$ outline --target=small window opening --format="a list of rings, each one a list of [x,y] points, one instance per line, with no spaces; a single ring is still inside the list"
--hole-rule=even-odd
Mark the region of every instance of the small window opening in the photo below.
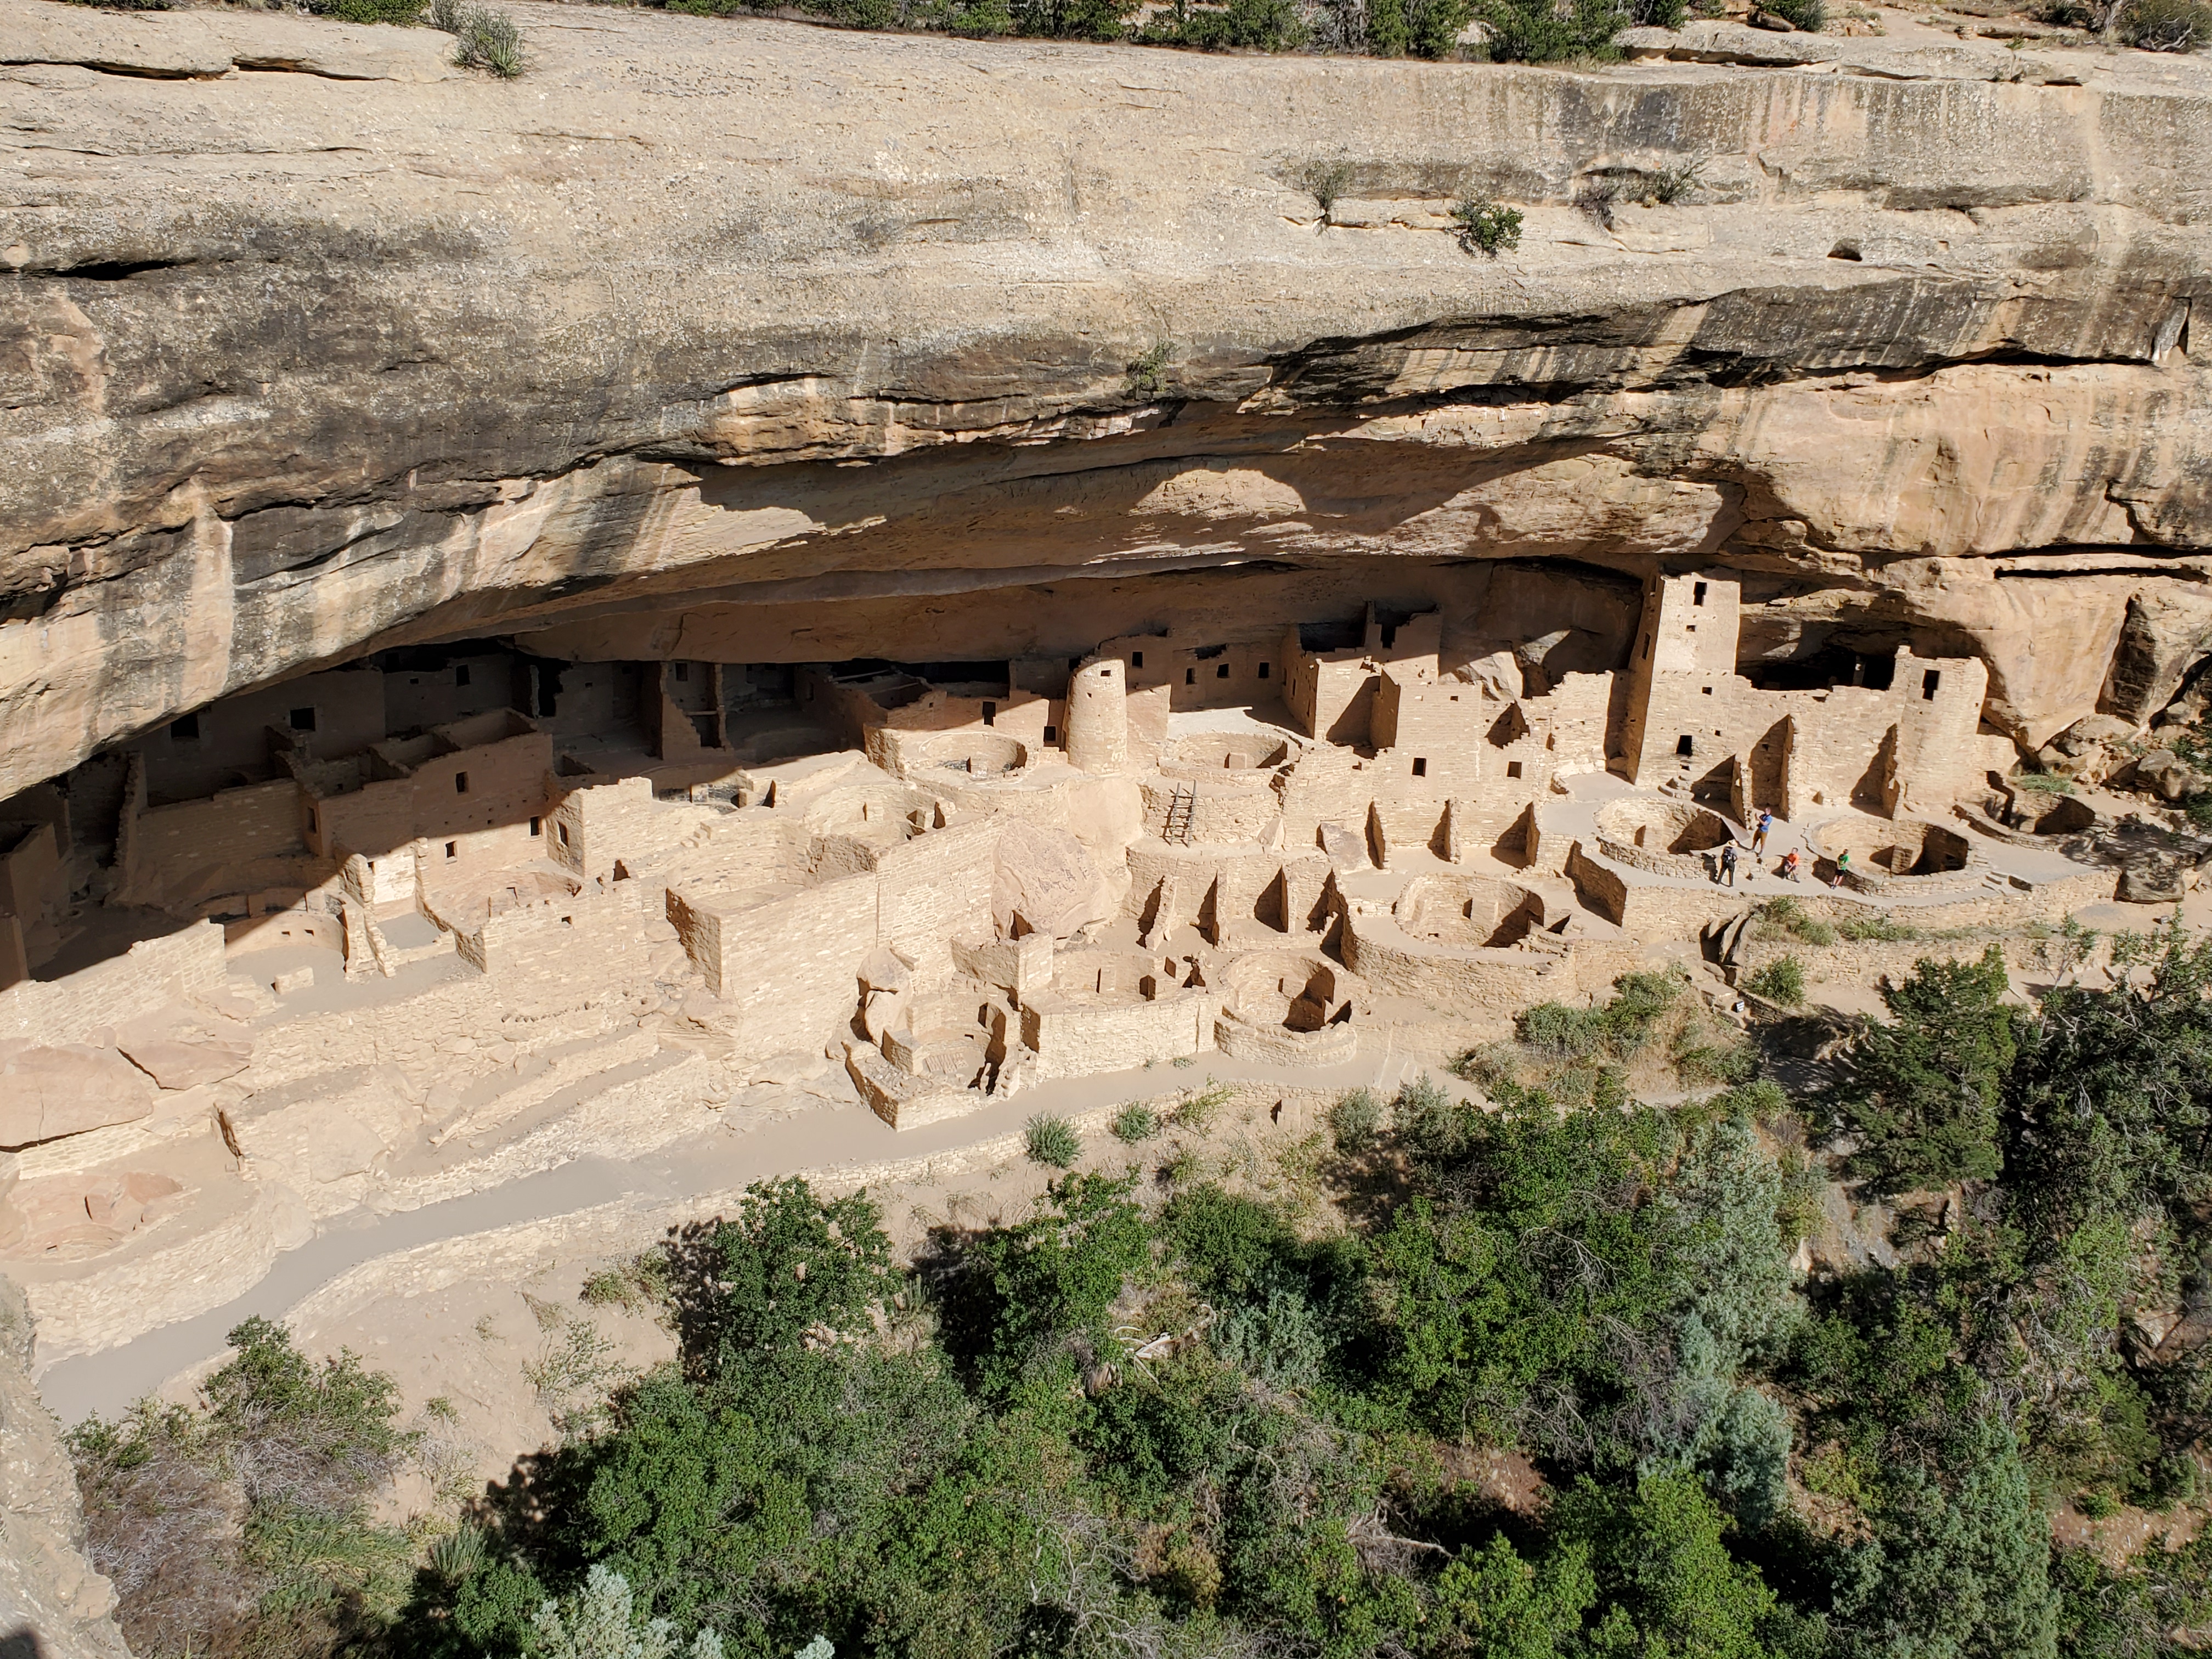
[[[1427,762],[1425,757],[1415,757],[1412,763],[1412,775],[1416,777],[1423,777],[1426,776]]]
[[[1833,246],[1827,258],[1850,262],[1860,262],[1863,258],[1862,252],[1856,244],[1847,241],[1842,241]]]
[[[1701,691],[1703,695],[1710,696],[1713,695],[1713,688],[1711,686],[1705,686],[1701,688]]]
[[[1640,654],[1642,659],[1648,659],[1650,654],[1651,641],[1651,636],[1647,634],[1643,641]]]
[[[319,833],[318,809],[311,806],[308,811],[307,817],[308,828],[311,834]]]
[[[571,844],[570,832],[568,825],[564,823],[556,823],[556,834],[559,843],[565,848]]]
[[[1230,665],[1224,663],[1217,666],[1217,679],[1225,679],[1230,678],[1231,672]]]
[[[987,726],[994,726],[997,707],[995,702],[987,701],[981,704],[981,714],[982,723]]]
[[[171,740],[176,742],[197,741],[200,735],[198,715],[195,713],[185,715],[173,721],[168,727]]]
[[[458,858],[458,842],[449,841],[444,843],[444,857],[450,861]]]
[[[1941,679],[1940,672],[1930,670],[1924,672],[1922,687],[1922,699],[1930,701],[1936,697]]]
[[[1680,757],[1692,757],[1694,751],[1693,739],[1691,734],[1682,734],[1678,738],[1675,752]]]
[[[1136,651],[1132,653],[1132,665],[1135,668],[1141,669],[1144,665],[1144,653],[1140,651]]]
[[[456,665],[454,672],[454,684],[457,688],[465,688],[471,684],[471,671],[468,665]]]
[[[1697,632],[1697,624],[1687,624],[1686,628],[1686,632],[1692,634]]]
[[[1195,685],[1195,672],[1194,667],[1186,669],[1186,685]]]
[[[1705,601],[1709,584],[1702,580],[1693,584],[1692,601],[1694,605],[1703,606]]]
[[[1381,631],[1381,644],[1387,648],[1394,646],[1397,629],[1396,625],[1389,625],[1382,628]]]
[[[542,821],[540,817],[533,816],[528,821],[529,835],[532,837],[539,837],[542,833]]]
[[[673,679],[679,683],[688,682],[689,675],[689,663],[678,661],[673,665]]]
[[[310,706],[289,710],[289,721],[290,728],[295,731],[312,732],[317,729],[317,719],[315,708]]]
[[[456,793],[465,794],[469,793],[469,774],[465,770],[456,772],[454,778]]]
[[[1522,763],[1518,761],[1508,762],[1507,769],[1507,776],[1510,779],[1520,779],[1522,775]]]
[[[1043,740],[1047,744],[1055,744],[1058,740],[1058,727],[1054,725],[1047,724],[1043,731]]]
[[[1265,680],[1270,678],[1270,665],[1264,661],[1258,665],[1257,678]]]

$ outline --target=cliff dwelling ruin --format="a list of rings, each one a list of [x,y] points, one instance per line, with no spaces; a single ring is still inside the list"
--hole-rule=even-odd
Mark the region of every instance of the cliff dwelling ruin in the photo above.
[[[191,1277],[226,1239],[434,1201],[590,1152],[635,1154],[796,1085],[862,1101],[892,1130],[940,1121],[1049,1081],[1212,1058],[1326,1069],[1428,1007],[1500,1021],[1537,1001],[1588,1000],[1660,947],[1713,956],[1757,890],[1906,914],[1923,930],[2050,921],[2112,896],[2115,872],[2025,845],[2007,779],[2016,746],[1982,721],[1988,671],[1978,659],[1833,635],[1808,657],[1746,659],[1768,596],[1717,567],[1649,576],[1505,567],[1431,574],[1395,603],[1315,599],[1313,582],[1252,583],[1241,619],[1212,605],[1059,655],[932,662],[575,659],[545,654],[531,635],[398,649],[206,704],[15,798],[7,809],[0,1006],[16,1161],[5,1255],[30,1285],[52,1352],[83,1352],[217,1293],[228,1276]],[[1717,858],[1765,812],[1780,830],[1723,885]],[[1800,888],[1779,885],[1785,848],[1802,849]]]

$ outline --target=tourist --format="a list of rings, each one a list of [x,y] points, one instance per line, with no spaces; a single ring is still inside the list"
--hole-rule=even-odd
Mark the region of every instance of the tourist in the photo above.
[[[1735,875],[1738,861],[1737,845],[1732,840],[1723,847],[1720,854],[1719,867],[1720,877],[1730,889],[1735,886]]]
[[[1763,854],[1773,822],[1771,811],[1763,810],[1755,826],[1751,849],[1754,860]]]
[[[1848,848],[1838,853],[1835,861],[1835,876],[1829,883],[1832,887],[1841,884],[1850,869],[1850,855]]]
[[[1793,848],[1786,853],[1780,863],[1778,872],[1783,878],[1793,882],[1799,880],[1800,858],[1797,849]]]

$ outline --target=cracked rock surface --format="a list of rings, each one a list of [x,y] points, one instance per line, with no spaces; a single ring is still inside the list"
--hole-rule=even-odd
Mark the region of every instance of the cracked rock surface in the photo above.
[[[2197,59],[1765,34],[1722,23],[1631,33],[1634,62],[1592,73],[886,36],[522,1],[530,73],[505,83],[453,69],[447,35],[255,12],[113,13],[0,0],[0,798],[213,697],[392,644],[501,633],[549,655],[784,660],[933,655],[956,610],[965,656],[1085,650],[1103,635],[1092,598],[1165,574],[1218,607],[1301,577],[1376,592],[1406,561],[1500,560],[1634,574],[1675,557],[1743,576],[1748,653],[1800,656],[1830,638],[1988,659],[1988,720],[2032,750],[2100,708],[2136,722],[2167,702],[2212,637],[2212,398],[2191,319],[2207,281],[2212,88]],[[1493,259],[1461,247],[1449,209],[1465,192],[1518,207],[1522,240]],[[1632,205],[1646,180],[1694,163],[1698,184],[1669,204]],[[1349,179],[1327,216],[1300,180],[1340,159]],[[1620,187],[1602,216],[1573,205],[1595,179]]]

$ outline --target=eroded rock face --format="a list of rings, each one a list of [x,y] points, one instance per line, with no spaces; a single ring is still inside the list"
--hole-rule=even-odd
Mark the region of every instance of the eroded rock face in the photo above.
[[[2143,720],[2204,649],[2212,386],[2191,355],[2191,308],[2207,278],[2208,71],[2194,60],[1946,50],[1861,64],[1880,42],[1743,46],[1724,30],[1637,41],[1653,60],[1600,74],[896,38],[525,2],[532,74],[498,84],[452,70],[444,35],[258,14],[109,14],[0,0],[16,197],[0,214],[0,798],[214,696],[392,643],[509,633],[544,655],[783,661],[1079,650],[1161,601],[1145,584],[1176,571],[1177,602],[1243,608],[1258,577],[1376,589],[1413,561],[1555,561],[1579,580],[1685,557],[1744,578],[1746,651],[1778,659],[1841,645],[1985,657],[1989,719],[2032,750],[2098,708]],[[1607,229],[1571,206],[1579,182],[1696,161],[1702,184],[1674,206],[1618,209]],[[1462,188],[1522,206],[1521,246],[1494,262],[1458,246],[1447,209]],[[1297,180],[1313,159],[1343,155],[1355,179],[1330,222]]]

